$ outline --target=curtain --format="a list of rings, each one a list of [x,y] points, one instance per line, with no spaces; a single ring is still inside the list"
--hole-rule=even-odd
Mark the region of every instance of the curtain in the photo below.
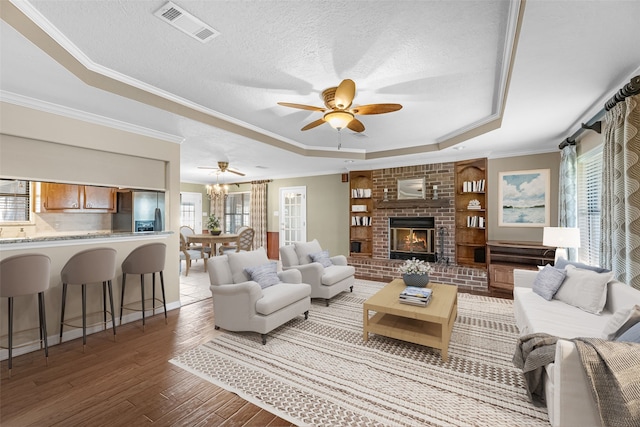
[[[267,235],[267,183],[260,181],[251,183],[251,200],[250,223],[255,232],[254,242],[255,248],[262,247],[266,249]]]
[[[640,94],[627,98],[613,107],[605,116],[603,158],[601,237],[601,262],[603,266],[612,270],[618,280],[640,290],[640,105]]]
[[[561,156],[559,180],[559,210],[558,225],[561,227],[578,227],[577,219],[578,215],[577,198],[577,154],[575,145],[567,145],[561,151]],[[567,248],[567,255],[569,260],[578,261],[577,248]]]
[[[210,213],[215,215],[219,219],[220,223],[220,227],[224,233],[226,232],[225,228],[224,213],[224,209],[225,197],[218,197],[210,200]]]

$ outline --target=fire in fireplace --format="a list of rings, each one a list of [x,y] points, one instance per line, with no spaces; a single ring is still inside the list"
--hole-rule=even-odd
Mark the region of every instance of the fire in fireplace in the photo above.
[[[389,259],[409,259],[414,258],[432,262],[436,262],[436,253],[435,222],[434,217],[395,217],[389,219],[390,233],[389,231],[390,241]]]

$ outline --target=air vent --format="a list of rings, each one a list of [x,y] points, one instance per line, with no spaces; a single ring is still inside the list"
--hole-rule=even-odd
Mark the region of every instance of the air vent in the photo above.
[[[203,43],[207,42],[218,36],[220,33],[194,16],[190,14],[172,2],[168,2],[155,12],[154,15],[190,36]]]

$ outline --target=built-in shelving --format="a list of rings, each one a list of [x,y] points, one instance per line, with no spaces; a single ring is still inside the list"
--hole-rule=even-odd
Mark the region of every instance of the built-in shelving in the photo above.
[[[486,268],[487,214],[487,158],[460,161],[455,163],[455,208],[456,264],[480,268]]]
[[[373,191],[373,186],[372,171],[353,171],[349,173],[350,189],[350,201],[349,205],[350,213],[350,256],[357,257],[372,257],[373,245],[373,240],[372,223],[374,204],[372,195]]]

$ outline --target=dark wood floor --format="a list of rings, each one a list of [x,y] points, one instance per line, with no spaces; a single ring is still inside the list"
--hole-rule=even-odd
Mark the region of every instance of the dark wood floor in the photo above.
[[[90,335],[87,339],[86,353],[82,353],[82,340],[78,339],[51,347],[49,353],[49,366],[45,366],[44,351],[34,352],[14,358],[12,378],[8,378],[7,362],[3,360],[0,372],[0,423],[3,427],[24,426],[102,426],[175,425],[198,426],[291,426],[288,422],[212,384],[169,363],[168,360],[211,339],[219,332],[214,330],[212,305],[209,299],[171,311],[166,326],[162,314],[149,319],[144,333],[139,321],[117,328],[117,343],[111,334],[101,333]]]
[[[78,339],[51,347],[49,353],[49,367],[45,366],[44,351],[34,352],[14,358],[12,378],[8,378],[7,362],[3,360],[0,371],[0,425],[7,427],[32,425],[39,426],[65,426],[86,425],[133,426],[151,424],[161,425],[218,426],[291,426],[288,422],[242,399],[236,395],[212,384],[169,363],[170,359],[215,337],[220,332],[214,330],[212,302],[208,299],[169,312],[168,326],[161,314],[149,319],[144,333],[140,321],[117,328],[117,342],[113,342],[112,333],[99,333],[88,336],[86,352],[82,353],[82,340]],[[508,298],[512,295],[490,295]]]

